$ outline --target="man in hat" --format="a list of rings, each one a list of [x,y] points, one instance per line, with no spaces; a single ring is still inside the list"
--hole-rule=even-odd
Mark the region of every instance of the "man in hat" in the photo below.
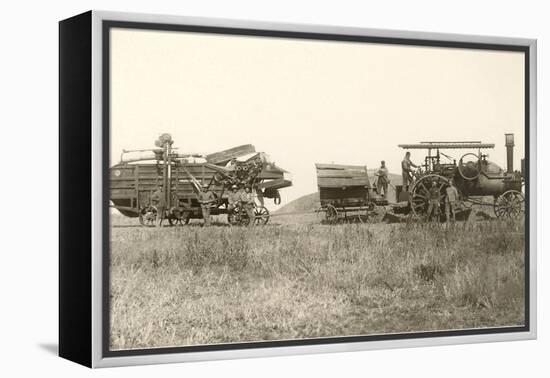
[[[402,178],[403,190],[408,191],[409,189],[409,185],[413,183],[413,172],[411,168],[412,167],[417,168],[418,166],[413,163],[410,159],[411,153],[407,151],[403,160],[401,164],[402,166]]]
[[[240,198],[241,208],[244,209],[248,217],[249,221],[248,225],[250,226],[254,226],[255,222],[254,205],[254,198],[249,187],[247,186],[241,194]]]
[[[235,209],[238,205],[240,198],[240,192],[239,194],[237,185],[231,185],[231,190],[228,196],[228,205],[227,209],[229,214],[232,214]]]
[[[381,161],[381,165],[375,175],[377,176],[377,190],[378,194],[383,196],[383,198],[386,198],[387,194],[389,181],[388,174],[388,170],[386,166],[385,165],[385,161]]]
[[[214,194],[207,186],[203,186],[200,193],[198,195],[198,200],[200,204],[203,218],[204,220],[204,226],[210,226],[210,210],[214,203],[216,199]]]
[[[166,209],[166,205],[165,194],[160,185],[155,192],[151,195],[151,201],[152,205],[156,208],[157,212],[156,217],[156,227],[162,227],[162,222],[165,216]]]
[[[450,215],[452,214],[452,221],[454,222],[457,220],[455,215],[457,206],[459,199],[459,194],[457,189],[454,185],[454,179],[450,179],[449,185],[446,189],[445,210],[447,223],[450,219]]]
[[[441,196],[440,189],[437,185],[436,181],[433,181],[431,186],[429,190],[428,201],[427,219],[430,221],[433,219],[432,214],[437,222],[439,220],[440,208],[440,204]]]

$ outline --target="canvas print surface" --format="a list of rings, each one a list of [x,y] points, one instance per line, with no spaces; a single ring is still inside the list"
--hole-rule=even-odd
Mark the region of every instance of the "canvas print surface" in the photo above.
[[[221,34],[114,27],[109,30],[109,156],[110,220],[108,342],[111,351],[221,344],[514,327],[525,325],[525,111],[525,53],[510,51]]]

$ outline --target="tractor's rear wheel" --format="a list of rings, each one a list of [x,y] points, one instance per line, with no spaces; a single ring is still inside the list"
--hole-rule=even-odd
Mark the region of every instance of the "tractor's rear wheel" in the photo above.
[[[514,190],[509,190],[501,195],[495,199],[494,205],[494,209],[495,215],[499,218],[511,218],[516,219],[520,218],[524,215],[525,209],[525,201],[524,196],[521,192]]]
[[[439,214],[444,213],[444,206],[446,195],[446,189],[449,185],[449,180],[442,176],[434,174],[430,174],[425,176],[424,176],[417,180],[412,189],[410,199],[412,214],[419,216],[427,216],[429,205],[429,192],[434,182],[440,193]]]

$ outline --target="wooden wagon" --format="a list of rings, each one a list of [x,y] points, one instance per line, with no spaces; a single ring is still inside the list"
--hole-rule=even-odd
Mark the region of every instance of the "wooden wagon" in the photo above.
[[[371,186],[366,166],[327,164],[316,164],[317,180],[321,207],[319,211],[325,212],[326,223],[336,223],[342,221],[351,221],[364,222],[372,218],[372,216],[376,211],[377,207],[387,205],[387,201],[380,196],[376,194]]]
[[[214,193],[216,199],[211,208],[211,215],[228,214],[230,219],[246,223],[251,221],[235,215],[246,213],[237,208],[229,214],[228,207],[228,195],[231,187],[236,184],[241,188],[250,188],[256,197],[254,223],[265,224],[269,219],[269,211],[264,205],[264,198],[273,198],[276,204],[280,202],[279,189],[292,185],[291,181],[285,178],[286,171],[278,167],[261,152],[256,152],[253,145],[245,145],[207,155],[194,155],[180,153],[171,148],[172,140],[168,134],[163,134],[156,144],[158,148],[149,150],[122,151],[121,162],[110,168],[110,194],[111,206],[127,217],[138,218],[142,225],[154,225],[158,215],[153,199],[153,193],[161,187],[165,196],[166,210],[164,217],[171,224],[180,223],[185,224],[194,218],[202,218],[202,213],[197,194],[205,186]]]

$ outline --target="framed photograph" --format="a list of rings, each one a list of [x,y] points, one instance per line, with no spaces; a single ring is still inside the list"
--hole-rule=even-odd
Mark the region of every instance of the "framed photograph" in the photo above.
[[[445,34],[91,11],[60,22],[60,356],[87,366],[99,367],[512,340],[536,338],[536,41],[531,39]]]

